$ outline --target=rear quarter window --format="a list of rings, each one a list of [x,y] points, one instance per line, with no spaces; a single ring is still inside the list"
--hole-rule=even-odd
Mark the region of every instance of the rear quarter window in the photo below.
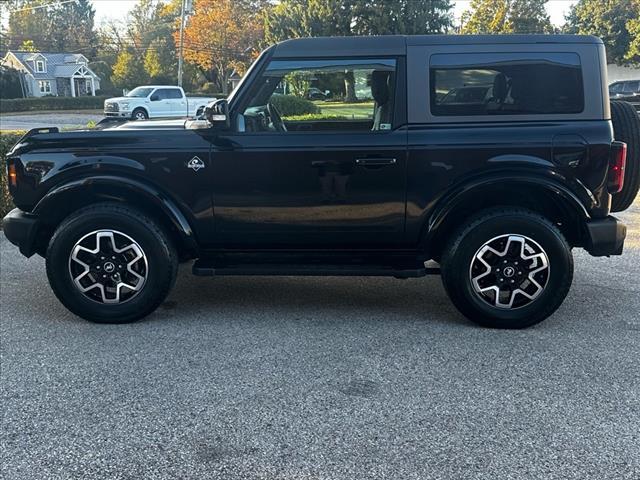
[[[488,116],[511,115],[560,114],[581,113],[584,109],[584,91],[580,55],[573,53],[474,53],[470,54],[435,54],[431,56],[429,68],[431,113],[435,116]]]

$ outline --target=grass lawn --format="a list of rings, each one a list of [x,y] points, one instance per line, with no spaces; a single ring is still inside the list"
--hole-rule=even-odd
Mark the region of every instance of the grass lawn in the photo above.
[[[313,103],[317,105],[321,110],[321,114],[326,114],[344,116],[348,118],[372,118],[373,114],[374,102],[358,103],[329,102],[319,101],[314,101]]]

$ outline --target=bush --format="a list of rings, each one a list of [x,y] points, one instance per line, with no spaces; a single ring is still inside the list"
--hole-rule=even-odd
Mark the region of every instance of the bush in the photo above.
[[[316,113],[318,114],[291,115],[289,116],[283,116],[284,120],[293,122],[298,121],[333,121],[348,120],[347,116],[328,114]]]
[[[8,188],[6,165],[6,154],[15,144],[24,133],[25,132],[8,131],[10,132],[0,132],[0,217],[4,217],[14,206]]]
[[[0,113],[31,111],[62,110],[103,109],[104,102],[107,97],[90,96],[74,97],[51,97],[37,97],[17,99],[0,99]]]
[[[310,101],[302,98],[291,95],[273,95],[270,100],[270,103],[272,103],[283,117],[312,114],[320,114],[320,108]]]

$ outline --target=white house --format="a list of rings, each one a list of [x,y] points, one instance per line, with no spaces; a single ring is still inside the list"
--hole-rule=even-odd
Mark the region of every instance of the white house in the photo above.
[[[95,95],[95,91],[100,88],[100,79],[88,66],[88,59],[82,54],[51,53],[39,52],[15,52],[9,51],[2,60],[2,64],[13,68],[23,73],[25,92],[27,97],[39,97],[48,95],[61,96],[74,96]]]

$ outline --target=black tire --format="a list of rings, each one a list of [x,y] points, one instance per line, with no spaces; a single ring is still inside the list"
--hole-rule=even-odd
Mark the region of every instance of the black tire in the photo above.
[[[514,329],[526,328],[540,322],[549,316],[561,305],[571,286],[573,275],[573,259],[570,247],[559,229],[545,218],[533,212],[524,209],[504,207],[487,210],[465,223],[453,236],[449,246],[444,253],[441,261],[443,285],[450,298],[459,311],[472,321],[486,327]],[[542,273],[546,278],[544,288],[534,300],[517,308],[501,308],[491,305],[491,301],[474,290],[472,279],[477,260],[476,254],[488,241],[508,234],[513,234],[533,241],[547,256],[549,269]],[[529,301],[518,293],[510,293],[510,297],[524,303]],[[526,281],[526,271],[519,281]],[[495,256],[499,265],[503,257]],[[493,268],[487,269],[491,275],[495,275]]]
[[[622,191],[613,195],[611,211],[616,212],[624,211],[633,204],[640,188],[640,115],[630,103],[622,101],[611,101],[611,116],[614,133],[614,139],[627,143],[627,159],[625,171],[624,184]]]
[[[145,120],[149,118],[147,111],[143,108],[136,108],[132,113],[132,117],[130,117],[134,120]]]
[[[48,279],[56,296],[70,311],[87,320],[100,323],[126,323],[135,321],[151,313],[164,301],[176,279],[178,264],[177,253],[167,234],[152,220],[142,213],[130,207],[119,204],[101,203],[86,207],[76,212],[62,222],[55,232],[48,246],[46,257],[46,267]],[[102,303],[99,299],[89,298],[90,293],[97,296],[101,290],[94,288],[87,294],[81,292],[74,282],[71,270],[78,267],[70,258],[75,245],[84,237],[88,238],[96,232],[108,230],[130,237],[140,248],[144,254],[144,272],[146,279],[137,293],[124,289],[116,291],[122,292],[122,300],[128,295],[134,295],[120,303]],[[124,265],[126,271],[129,265]]]

